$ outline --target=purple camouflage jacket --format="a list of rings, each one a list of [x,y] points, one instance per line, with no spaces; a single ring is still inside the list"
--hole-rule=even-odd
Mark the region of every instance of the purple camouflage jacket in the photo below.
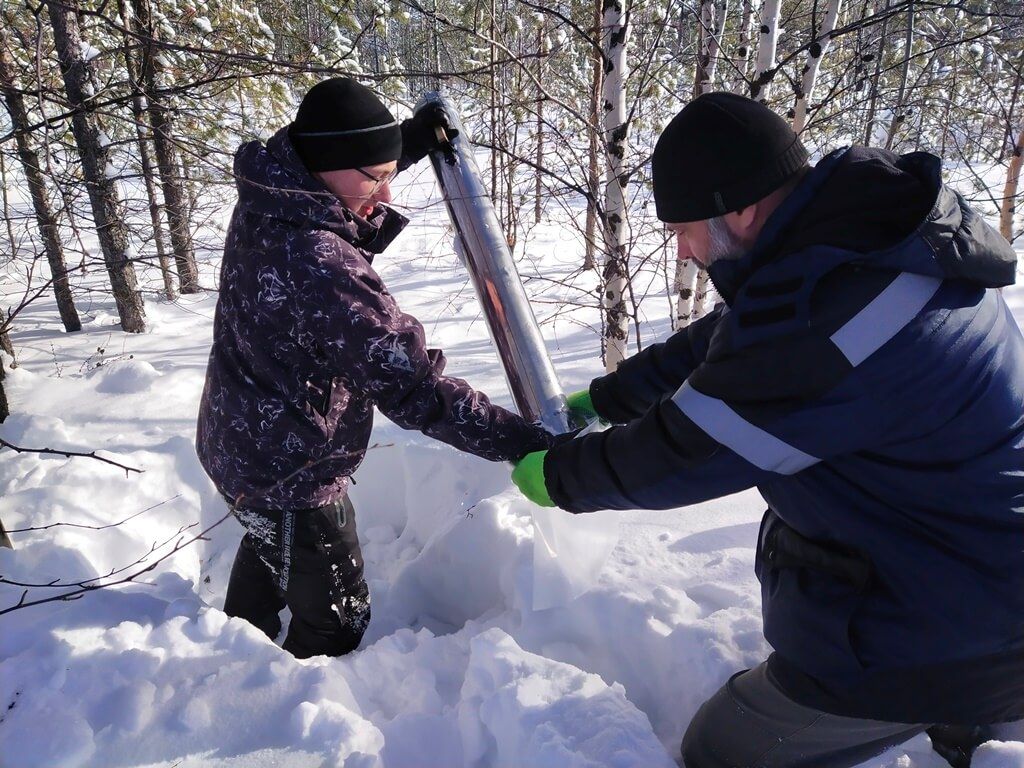
[[[225,243],[212,345],[198,419],[197,451],[202,464],[224,497],[251,508],[294,510],[322,506],[340,498],[365,453],[371,431],[373,405],[394,422],[490,460],[510,460],[550,446],[553,438],[543,429],[496,405],[460,379],[442,376],[445,360],[441,350],[427,350],[421,323],[402,312],[371,265],[374,254],[382,252],[407,223],[406,218],[385,207],[367,221],[348,210],[304,169],[283,128],[264,145],[250,141],[236,152],[234,168],[239,195]]]

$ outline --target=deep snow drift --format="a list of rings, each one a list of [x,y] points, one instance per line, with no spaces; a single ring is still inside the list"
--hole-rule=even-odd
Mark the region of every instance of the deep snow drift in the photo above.
[[[755,491],[685,510],[619,513],[620,539],[591,591],[562,607],[533,611],[534,570],[531,507],[510,484],[507,467],[469,457],[378,419],[371,449],[352,489],[374,605],[373,621],[361,650],[345,658],[296,661],[244,621],[229,619],[219,610],[240,526],[229,518],[175,554],[172,548],[222,519],[227,511],[198,464],[192,442],[215,305],[213,293],[166,303],[148,300],[149,333],[131,337],[118,332],[113,307],[101,299],[81,308],[86,327],[78,335],[61,334],[50,300],[39,301],[22,316],[12,336],[21,360],[6,382],[14,414],[0,428],[0,437],[20,446],[90,451],[145,472],[135,474],[86,458],[0,453],[0,514],[18,548],[0,551],[0,572],[9,581],[41,587],[0,586],[0,609],[49,597],[108,573],[112,582],[157,565],[130,583],[0,614],[0,767],[69,766],[549,766],[673,766],[683,731],[697,707],[735,671],[759,662],[768,653],[762,631],[752,552],[763,503]],[[443,207],[425,204],[431,188],[426,182],[397,201],[412,206],[413,224],[376,264],[404,309],[422,319],[432,345],[445,348],[453,373],[509,403],[471,288],[446,239]],[[580,311],[544,323],[551,354],[567,390],[579,389],[600,372],[593,315]],[[564,227],[555,222],[533,228],[524,272],[554,279],[575,269],[580,248]],[[1008,726],[976,755],[975,768],[1024,767],[1024,727]],[[864,765],[873,768],[943,768],[923,736]],[[645,339],[665,334],[668,302],[651,301]],[[1019,318],[1024,317],[1024,291],[1007,294]],[[216,255],[204,267],[204,285],[215,285]],[[555,307],[538,303],[538,315],[547,320]],[[528,284],[534,293],[551,284],[535,279]]]

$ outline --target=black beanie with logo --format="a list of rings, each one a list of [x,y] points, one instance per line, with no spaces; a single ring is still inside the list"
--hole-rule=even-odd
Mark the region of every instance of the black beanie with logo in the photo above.
[[[302,100],[295,119],[289,127],[289,138],[307,169],[312,172],[319,172],[372,166],[398,160],[402,152],[402,140],[400,124],[388,109],[371,90],[352,79],[339,77],[320,82],[308,91]]]
[[[807,151],[788,123],[763,104],[737,94],[716,92],[702,95],[686,105],[669,124],[658,139],[652,159],[653,190],[658,218],[664,222],[677,223],[710,219],[745,207],[760,200],[783,185],[808,163]]]

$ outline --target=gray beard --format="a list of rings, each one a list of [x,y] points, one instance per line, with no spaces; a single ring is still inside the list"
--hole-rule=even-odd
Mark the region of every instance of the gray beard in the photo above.
[[[741,258],[744,254],[744,248],[739,239],[735,236],[721,217],[715,217],[707,221],[709,236],[709,245],[705,267],[721,259],[732,260]]]

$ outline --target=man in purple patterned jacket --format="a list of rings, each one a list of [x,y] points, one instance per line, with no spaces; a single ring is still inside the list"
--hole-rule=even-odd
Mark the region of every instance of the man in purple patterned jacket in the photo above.
[[[444,354],[426,348],[423,328],[415,318],[402,313],[371,264],[408,222],[385,204],[391,200],[389,183],[397,171],[422,158],[435,143],[436,114],[419,116],[400,124],[370,90],[350,79],[334,78],[316,85],[305,95],[295,121],[264,144],[253,141],[240,147],[233,163],[239,194],[225,245],[212,346],[198,420],[197,449],[201,462],[246,529],[232,569],[224,612],[243,617],[274,638],[281,630],[279,612],[286,604],[293,612],[284,648],[298,657],[345,654],[357,647],[370,617],[369,598],[347,485],[368,447],[374,405],[392,421],[492,461],[514,460],[551,444],[548,432],[497,406],[462,380],[443,376]]]

